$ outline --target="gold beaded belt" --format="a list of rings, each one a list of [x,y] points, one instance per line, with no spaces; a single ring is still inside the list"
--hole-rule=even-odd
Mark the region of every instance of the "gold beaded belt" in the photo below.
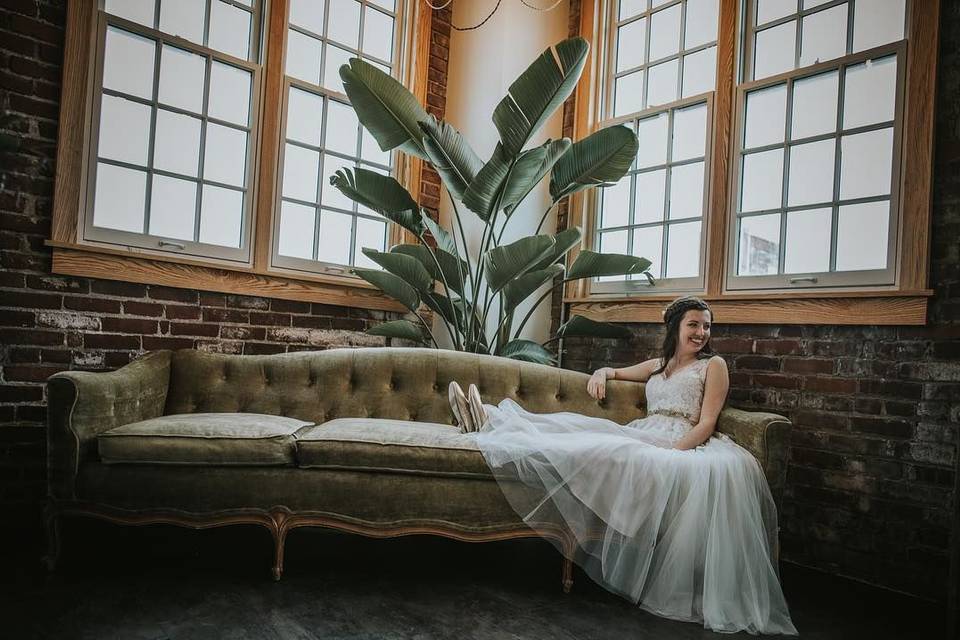
[[[659,409],[652,411],[648,412],[647,416],[657,415],[661,415],[671,417],[684,419],[689,422],[693,422],[693,417],[682,412],[665,409]]]

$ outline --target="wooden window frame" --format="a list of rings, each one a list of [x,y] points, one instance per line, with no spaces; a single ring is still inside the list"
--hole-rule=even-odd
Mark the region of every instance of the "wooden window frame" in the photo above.
[[[838,287],[827,290],[789,289],[734,291],[726,286],[729,270],[727,249],[731,223],[731,190],[736,173],[734,133],[736,119],[739,63],[738,38],[745,18],[738,0],[719,0],[716,88],[714,93],[708,205],[704,218],[706,238],[704,288],[691,292],[708,300],[721,322],[763,324],[925,325],[928,299],[933,293],[928,284],[933,165],[934,118],[939,10],[939,0],[909,0],[907,6],[904,111],[902,129],[912,134],[903,137],[898,189],[901,202],[898,229],[891,228],[899,247],[893,285],[867,287]],[[609,4],[616,0],[582,0],[580,34],[593,44],[593,52],[577,90],[574,139],[581,139],[595,130],[599,121],[604,76],[609,52]],[[647,291],[638,293],[600,294],[591,291],[589,280],[567,283],[563,300],[570,305],[570,313],[611,322],[661,322],[664,306],[680,292]],[[595,217],[595,199],[581,192],[571,197],[570,224],[589,229]],[[573,249],[569,259],[574,260],[579,249]]]
[[[98,92],[96,59],[99,0],[78,0],[68,4],[51,237],[45,243],[53,249],[52,273],[230,293],[402,312],[406,309],[370,284],[351,274],[310,273],[273,267],[270,262],[278,197],[283,99],[288,0],[264,0],[262,32],[263,53],[260,60],[260,119],[250,124],[258,142],[253,152],[254,178],[247,191],[252,205],[250,258],[243,261],[194,256],[88,240],[83,237],[84,212],[91,188],[88,179],[92,135],[96,128],[92,121]],[[426,98],[432,10],[417,0],[397,0],[400,30],[404,46],[398,62],[400,79],[423,104]],[[396,152],[395,175],[417,200],[420,195],[421,160]],[[408,232],[389,223],[388,242],[412,241]]]

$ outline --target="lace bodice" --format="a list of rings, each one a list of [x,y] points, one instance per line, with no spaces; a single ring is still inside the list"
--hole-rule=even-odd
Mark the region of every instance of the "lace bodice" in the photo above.
[[[694,423],[698,422],[702,405],[706,371],[710,358],[695,361],[676,371],[667,379],[662,372],[650,377],[646,384],[647,414],[661,413],[683,417]]]

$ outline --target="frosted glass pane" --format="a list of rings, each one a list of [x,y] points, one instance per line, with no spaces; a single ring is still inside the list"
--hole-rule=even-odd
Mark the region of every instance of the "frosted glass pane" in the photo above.
[[[323,86],[327,88],[341,93],[345,93],[339,71],[341,66],[349,64],[349,58],[354,55],[347,51],[327,44],[326,49],[326,59],[325,64]]]
[[[228,184],[240,187],[245,186],[245,178],[247,142],[247,136],[246,132],[208,122],[205,145],[204,176],[206,180]]]
[[[317,186],[319,167],[319,152],[288,144],[285,147],[285,156],[283,162],[283,188],[282,192],[285,197],[289,197],[309,202],[316,202],[317,194]]]
[[[684,47],[686,50],[716,40],[718,31],[718,0],[687,0]]]
[[[831,1],[832,0],[802,0],[802,7],[804,10],[811,9]]]
[[[704,163],[700,162],[691,164],[671,167],[671,179],[669,219],[676,219],[702,216],[703,210],[704,176]]]
[[[293,30],[288,30],[286,65],[286,75],[314,84],[320,84],[320,71],[322,44],[320,40],[305,35]]]
[[[648,85],[647,106],[650,107],[665,104],[677,100],[679,63],[678,58],[673,60],[648,68]]]
[[[353,107],[330,99],[327,108],[327,122],[325,130],[325,145],[328,149],[352,156],[356,156],[359,131],[359,121]]]
[[[316,210],[311,207],[284,201],[281,207],[281,216],[279,228],[278,251],[279,255],[309,259],[313,259],[314,226],[316,219]]]
[[[154,65],[156,45],[153,41],[113,27],[108,27],[106,37],[103,76],[103,87],[147,99],[153,99],[153,87]]]
[[[213,0],[211,6],[211,17],[209,39],[209,47],[244,60],[249,58],[251,15],[249,11],[227,4],[218,0]]]
[[[149,226],[149,234],[189,241],[193,240],[197,190],[197,183],[190,181],[158,175],[154,175],[152,185]]]
[[[790,151],[790,161],[788,191],[788,205],[793,206],[833,201],[834,164],[836,144],[834,138],[822,141],[794,146]]]
[[[240,247],[240,242],[243,208],[243,192],[204,184],[202,194],[199,240],[204,243],[236,248]]]
[[[655,278],[660,277],[662,260],[662,242],[663,226],[655,226],[635,229],[633,233],[633,242],[632,255],[650,260],[651,264],[649,271]],[[646,280],[645,276],[635,276],[634,279],[643,281]]]
[[[644,72],[643,70],[618,78],[617,77],[615,90],[615,104],[614,108],[615,116],[619,116],[635,112],[642,110]]]
[[[837,6],[803,17],[800,63],[801,67],[823,62],[843,56],[846,52],[847,34],[847,4]]]
[[[629,174],[612,186],[601,188],[600,192],[602,201],[600,227],[605,228],[624,226],[629,223],[631,178]]]
[[[671,0],[651,0],[651,8],[655,9],[656,8],[669,2],[671,2]]]
[[[649,61],[655,60],[678,53],[680,45],[680,31],[681,5],[677,4],[652,14],[650,40]]]
[[[791,21],[781,25],[757,32],[755,40],[754,71],[754,79],[760,79],[794,69],[795,63],[796,21]]]
[[[354,264],[359,267],[368,268],[380,268],[377,264],[364,255],[362,251],[363,248],[371,248],[380,251],[384,251],[386,225],[381,221],[357,217],[356,236],[354,252]]]
[[[845,74],[845,90],[843,124],[844,129],[893,120],[895,112],[897,67],[896,56],[883,58],[848,67]]]
[[[288,111],[286,125],[286,138],[317,146],[321,144],[321,130],[323,111],[323,98],[314,94],[300,90],[291,86],[289,91],[288,102]]]
[[[641,168],[665,164],[667,160],[669,113],[662,113],[651,117],[643,119],[638,122],[638,135],[639,145],[637,157],[637,167]]]
[[[214,61],[212,64],[208,111],[209,116],[244,126],[249,124],[251,72],[229,65]]]
[[[794,212],[788,213],[785,246],[785,263],[784,272],[789,274],[819,272],[829,272],[832,216],[829,208]]]
[[[161,103],[202,114],[206,61],[203,57],[175,47],[164,45],[161,54],[160,78],[158,99]]]
[[[389,166],[391,161],[390,152],[381,151],[379,145],[370,133],[365,129],[361,129],[361,156],[363,159],[373,163]]]
[[[890,193],[892,164],[893,128],[888,128],[850,136],[844,136],[841,141],[841,166],[840,195],[841,199],[850,199]]]
[[[872,0],[872,2],[857,2],[854,11],[854,22],[853,51],[858,52],[903,39],[904,35],[905,13],[905,0]]]
[[[798,9],[797,0],[757,0],[757,7],[756,24],[761,25],[767,22],[795,13]]]
[[[619,20],[623,20],[637,14],[641,13],[647,9],[647,0],[621,0],[619,7]]]
[[[664,213],[666,174],[666,170],[659,170],[637,174],[635,189],[635,205],[634,224],[640,224],[649,223],[664,220]]]
[[[194,177],[198,174],[200,151],[201,120],[189,116],[160,109],[157,113],[156,131],[154,151],[154,168]]]
[[[119,97],[104,95],[102,100],[99,133],[98,156],[143,166],[147,164],[150,129],[151,107]]]
[[[619,231],[604,233],[600,233],[599,252],[604,253],[628,254],[628,230]],[[598,282],[621,281],[625,280],[624,275],[615,275],[613,276],[604,276],[596,278]]]
[[[155,10],[155,0],[106,0],[105,5],[105,11],[113,15],[133,21],[151,28],[154,26]]]
[[[793,86],[793,109],[791,127],[791,139],[798,139],[836,131],[838,94],[838,71],[825,73],[797,80]]]
[[[741,218],[740,225],[738,245],[738,275],[763,275],[776,274],[778,270],[780,226],[781,217],[779,214]]]
[[[668,229],[666,271],[665,278],[695,277],[699,274],[700,252],[700,235],[701,223],[699,221],[687,223],[669,225]]]
[[[744,139],[744,145],[745,149],[783,142],[785,134],[787,87],[785,83],[759,90],[747,93]]]
[[[289,19],[290,23],[301,27],[318,35],[323,35],[324,25],[325,0],[290,0]]]
[[[367,0],[372,4],[379,6],[391,12],[395,11],[395,0]]]
[[[676,110],[674,114],[672,159],[674,162],[697,157],[705,156],[707,113],[706,103]]]
[[[836,270],[841,271],[848,271],[886,268],[889,226],[889,201],[881,201],[839,207]]]
[[[646,41],[646,17],[623,26],[618,29],[617,46],[617,72],[644,64],[644,60]]]
[[[768,151],[745,155],[743,161],[741,196],[741,211],[754,211],[779,208],[781,204],[783,169],[783,149],[775,149]]]
[[[141,233],[143,230],[145,205],[146,173],[139,171],[98,162],[97,169],[93,224],[98,227]]]
[[[317,260],[338,264],[346,265],[350,263],[351,235],[353,216],[325,210],[321,212],[320,233]]]
[[[206,0],[162,0],[160,12],[160,30],[166,33],[178,36],[199,44],[203,44],[203,36],[206,8]]]
[[[368,54],[389,62],[393,60],[394,19],[387,15],[368,6],[365,10],[364,22],[363,51]]]
[[[332,40],[353,48],[359,48],[360,4],[354,0],[329,0],[329,12],[328,37]]]
[[[684,98],[711,91],[715,88],[716,58],[716,47],[712,46],[708,48],[684,57],[682,88],[682,97]]]
[[[352,209],[353,205],[353,201],[344,195],[335,187],[330,184],[330,178],[339,170],[346,167],[354,168],[355,164],[354,161],[341,158],[324,153],[323,166],[323,180],[321,186],[321,202],[326,206],[331,206],[344,209]]]

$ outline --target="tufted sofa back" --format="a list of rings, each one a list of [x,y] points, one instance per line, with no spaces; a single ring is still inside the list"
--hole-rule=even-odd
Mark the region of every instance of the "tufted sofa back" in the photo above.
[[[508,396],[534,412],[570,411],[611,419],[622,424],[645,414],[644,386],[633,382],[609,381],[606,400],[597,402],[586,393],[587,374],[504,358],[433,349],[392,347],[386,348],[340,349],[259,356],[239,356],[184,350],[173,353],[165,414],[201,412],[246,412],[288,416],[320,423],[340,417],[371,417],[451,424],[453,420],[447,398],[448,382],[456,379],[465,389],[470,382],[477,385],[485,402],[495,404]]]

